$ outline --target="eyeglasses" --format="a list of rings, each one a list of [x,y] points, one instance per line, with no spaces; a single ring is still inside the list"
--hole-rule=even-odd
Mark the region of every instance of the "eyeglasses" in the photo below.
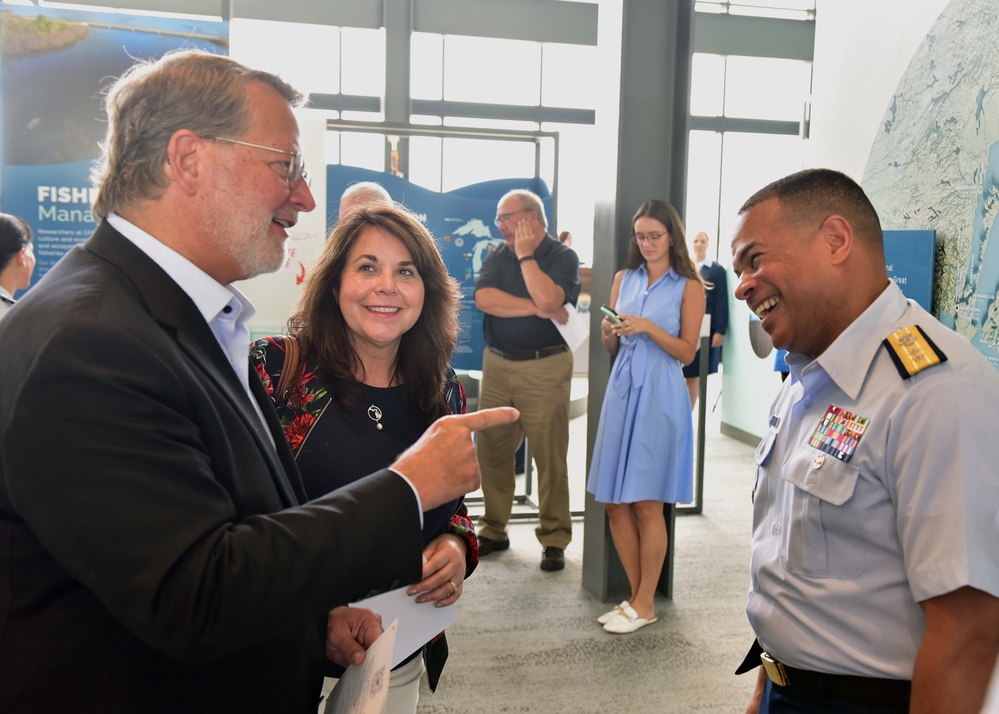
[[[202,138],[267,150],[273,152],[284,154],[293,158],[287,163],[287,168],[285,178],[290,188],[294,188],[300,180],[305,180],[308,185],[311,185],[309,175],[305,168],[304,156],[301,153],[283,150],[275,148],[234,139],[210,136],[206,136]]]
[[[494,220],[495,225],[498,227],[502,224],[509,222],[513,216],[519,213],[526,212],[531,212],[533,209],[520,209],[520,210],[504,214],[498,215]]]
[[[632,241],[637,244],[645,242],[652,244],[658,244],[667,233],[655,232],[646,234],[636,233],[632,234]]]

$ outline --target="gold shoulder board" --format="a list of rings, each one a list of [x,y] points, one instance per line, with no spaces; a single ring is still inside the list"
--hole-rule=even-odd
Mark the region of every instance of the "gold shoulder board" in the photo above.
[[[894,331],[883,342],[903,379],[907,379],[926,368],[945,362],[948,359],[917,324]]]

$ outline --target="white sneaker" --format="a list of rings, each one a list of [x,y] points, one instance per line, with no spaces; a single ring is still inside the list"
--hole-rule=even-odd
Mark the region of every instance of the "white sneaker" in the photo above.
[[[597,620],[598,624],[604,625],[613,619],[617,615],[623,611],[624,607],[629,606],[629,602],[625,599],[621,604],[617,605],[611,610],[598,617]]]

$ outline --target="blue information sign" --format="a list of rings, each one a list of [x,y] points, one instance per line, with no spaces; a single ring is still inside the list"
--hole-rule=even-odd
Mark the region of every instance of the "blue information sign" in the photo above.
[[[37,263],[32,280],[33,286],[71,247],[87,239],[97,225],[90,210],[95,193],[89,176],[107,128],[102,105],[103,91],[109,83],[140,59],[154,59],[183,46],[225,54],[228,47],[228,23],[209,20],[189,20],[61,8],[5,5],[1,12],[3,23],[3,49],[0,70],[2,85],[2,139],[0,157],[0,209],[23,218],[33,227]]]
[[[896,282],[906,297],[911,299],[931,313],[936,245],[936,234],[934,230],[884,230],[883,234],[888,277]]]

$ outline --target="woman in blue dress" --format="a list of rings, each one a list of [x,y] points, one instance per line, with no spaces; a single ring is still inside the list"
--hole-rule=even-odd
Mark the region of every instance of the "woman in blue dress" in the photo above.
[[[683,225],[675,209],[666,202],[651,199],[642,205],[633,218],[627,267],[615,275],[609,302],[621,321],[606,317],[601,324],[602,344],[616,358],[604,398],[586,490],[606,506],[613,541],[628,578],[632,596],[598,619],[606,631],[619,634],[632,632],[656,621],[654,598],[668,544],[663,504],[692,500],[693,448],[691,406],[681,367],[691,362],[697,350],[699,332],[706,305],[705,286],[688,253]]]

